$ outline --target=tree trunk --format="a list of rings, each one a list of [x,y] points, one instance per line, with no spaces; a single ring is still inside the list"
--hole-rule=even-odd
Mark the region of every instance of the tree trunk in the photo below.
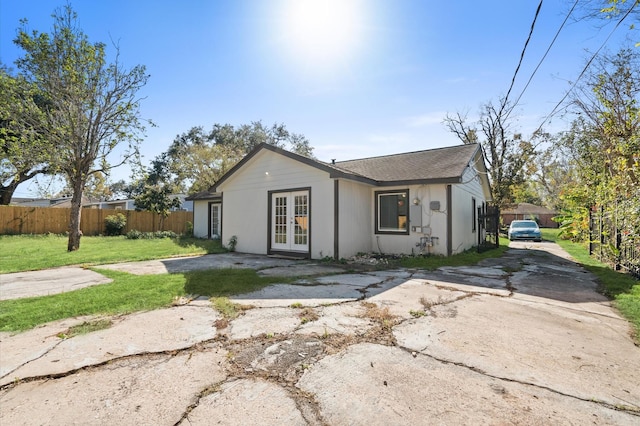
[[[11,183],[6,186],[0,186],[0,205],[8,205],[11,201],[14,192],[17,187],[17,184]]]
[[[22,183],[32,178],[38,174],[44,172],[40,170],[36,170],[31,173],[21,172],[18,173],[7,186],[0,185],[0,205],[9,205],[11,201],[13,195],[18,186]]]
[[[69,228],[68,250],[69,252],[78,250],[80,246],[80,239],[82,235],[80,226],[81,222],[82,202],[82,198],[84,186],[84,183],[82,179],[78,178],[72,183],[73,189],[73,194],[71,202],[71,206]]]

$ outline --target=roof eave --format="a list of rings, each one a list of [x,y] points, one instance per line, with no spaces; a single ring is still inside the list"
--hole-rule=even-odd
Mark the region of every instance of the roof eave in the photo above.
[[[389,181],[384,181],[376,182],[376,186],[393,186],[406,185],[445,184],[457,184],[462,182],[461,177],[444,177],[442,178],[420,179],[399,180]]]

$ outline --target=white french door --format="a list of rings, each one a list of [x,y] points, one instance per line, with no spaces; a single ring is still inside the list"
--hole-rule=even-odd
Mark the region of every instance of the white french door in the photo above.
[[[221,204],[215,203],[210,205],[210,238],[215,239],[221,239]]]
[[[302,191],[282,192],[272,194],[271,228],[271,250],[296,251],[303,251],[305,252],[309,250],[309,190]]]

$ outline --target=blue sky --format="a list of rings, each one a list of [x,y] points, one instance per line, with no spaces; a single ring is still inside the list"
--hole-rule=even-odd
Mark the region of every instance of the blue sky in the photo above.
[[[460,111],[474,118],[482,104],[507,93],[538,4],[538,0],[495,0],[447,2],[424,0],[330,0],[331,9],[319,7],[316,0],[191,0],[177,1],[151,0],[77,0],[70,2],[78,14],[80,26],[92,41],[118,41],[122,61],[128,68],[143,63],[152,78],[143,90],[142,117],[152,119],[158,127],[149,128],[141,150],[147,162],[165,150],[177,135],[199,125],[209,129],[215,123],[239,125],[261,120],[265,124],[284,123],[291,132],[304,134],[315,148],[314,154],[322,161],[351,159],[455,145],[461,143],[441,123],[446,114]],[[538,127],[580,73],[590,52],[598,50],[612,28],[597,29],[593,23],[569,21],[514,111],[517,126],[525,136]],[[10,65],[23,53],[13,44],[20,18],[28,18],[30,28],[47,33],[52,27],[51,13],[64,1],[26,0],[0,0],[0,62]],[[510,99],[517,98],[574,2],[570,0],[546,0],[543,6]],[[620,27],[607,44],[614,51],[629,32],[626,25]],[[568,125],[558,116],[544,127],[551,131],[563,130]],[[112,174],[112,180],[128,179],[129,169],[122,168]],[[27,197],[34,189],[24,183],[14,195]],[[109,46],[110,60],[115,49]]]

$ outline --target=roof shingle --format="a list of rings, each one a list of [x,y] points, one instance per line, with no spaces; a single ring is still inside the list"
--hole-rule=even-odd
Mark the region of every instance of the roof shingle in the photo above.
[[[380,182],[412,181],[450,180],[462,177],[465,167],[470,163],[478,148],[476,144],[440,148],[406,153],[337,162],[331,166],[343,171],[362,176]]]

